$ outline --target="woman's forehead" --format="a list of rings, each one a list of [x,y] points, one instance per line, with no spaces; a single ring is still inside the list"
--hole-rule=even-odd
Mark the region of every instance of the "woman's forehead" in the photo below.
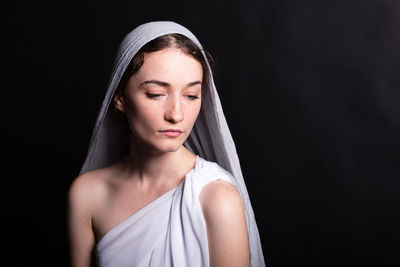
[[[203,72],[201,63],[191,56],[185,53],[181,49],[175,48],[167,48],[154,52],[145,54],[143,64],[139,70],[137,74],[142,76],[155,75],[159,77],[171,78],[174,77],[184,79],[192,79],[202,77]]]

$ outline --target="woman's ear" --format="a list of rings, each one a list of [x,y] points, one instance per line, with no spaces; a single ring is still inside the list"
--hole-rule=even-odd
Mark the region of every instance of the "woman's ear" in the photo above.
[[[125,99],[123,94],[122,94],[116,93],[118,94],[115,94],[113,99],[114,103],[116,109],[124,113],[125,113]]]

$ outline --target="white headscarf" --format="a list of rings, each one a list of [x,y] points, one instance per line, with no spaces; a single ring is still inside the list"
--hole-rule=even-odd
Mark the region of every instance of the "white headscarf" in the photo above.
[[[105,167],[116,161],[129,152],[129,137],[126,128],[111,118],[110,106],[115,91],[125,70],[136,53],[148,42],[163,35],[175,33],[181,34],[189,38],[201,49],[203,48],[197,39],[188,29],[174,22],[158,21],[144,24],[137,27],[124,38],[118,50],[114,64],[106,95],[97,118],[96,124],[91,139],[87,156],[80,172],[81,174],[88,171]],[[251,267],[265,266],[262,251],[259,234],[253,211],[243,177],[236,149],[226,121],[210,69],[208,92],[202,101],[206,103],[206,108],[202,109],[189,136],[184,145],[194,153],[207,160],[216,162],[232,174],[236,183],[236,187],[240,194],[245,208],[250,246]]]

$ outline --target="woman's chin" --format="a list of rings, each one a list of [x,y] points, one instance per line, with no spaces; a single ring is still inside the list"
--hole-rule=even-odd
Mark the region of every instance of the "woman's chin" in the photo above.
[[[155,144],[153,144],[153,147],[160,152],[175,152],[182,148],[183,143],[176,141],[174,141],[170,140],[173,142],[162,142]]]
[[[173,146],[171,145],[160,148],[161,151],[166,152],[175,152],[179,150],[182,146],[182,144],[178,145]]]
[[[134,140],[143,150],[143,152],[147,151],[151,153],[153,153],[151,151],[158,153],[175,152],[179,150],[183,145],[184,141],[184,138],[172,138],[168,139],[164,138],[134,138]]]

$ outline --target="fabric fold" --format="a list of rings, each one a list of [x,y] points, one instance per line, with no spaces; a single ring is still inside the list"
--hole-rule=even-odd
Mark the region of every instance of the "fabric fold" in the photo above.
[[[147,205],[143,208],[126,219],[109,231],[98,243],[96,249],[99,266],[104,267],[116,266],[121,267],[129,266],[142,267],[164,267],[183,266],[200,267],[209,266],[209,257],[206,225],[199,200],[199,196],[203,187],[214,180],[223,180],[235,185],[231,174],[216,164],[197,156],[195,168],[188,172],[183,182]]]

